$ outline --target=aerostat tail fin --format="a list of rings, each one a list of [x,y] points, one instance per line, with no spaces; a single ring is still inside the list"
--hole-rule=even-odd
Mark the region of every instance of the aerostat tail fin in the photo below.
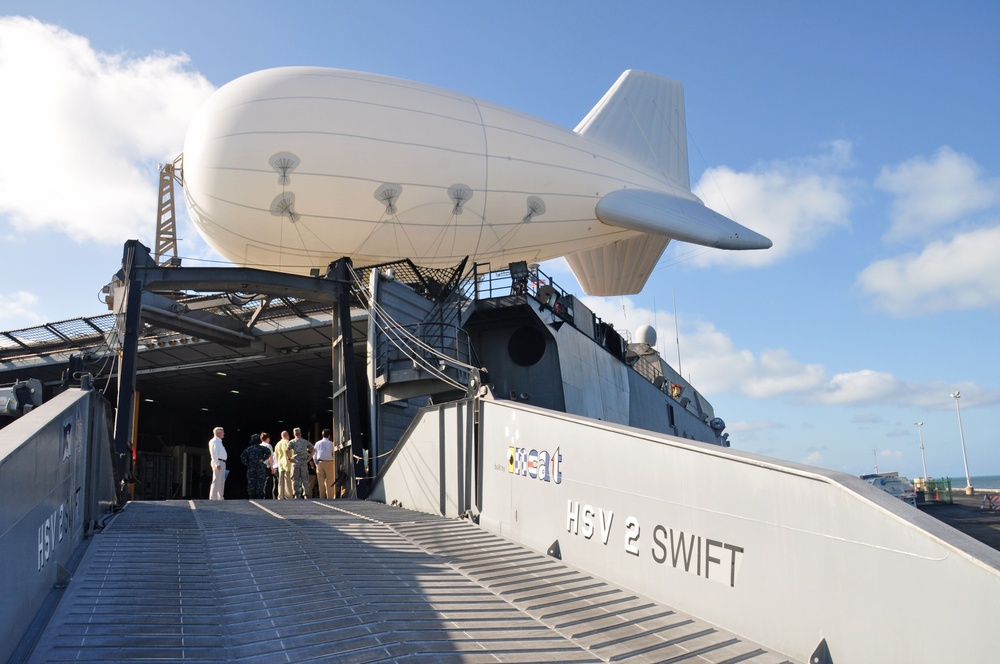
[[[588,295],[603,296],[636,294],[641,291],[668,243],[670,238],[649,234],[643,234],[599,247],[566,255],[566,260],[581,286]]]
[[[680,83],[651,73],[627,69],[575,129],[576,133],[627,155],[662,172],[671,182],[687,191],[690,187],[683,88]]]
[[[574,130],[581,135],[663,174],[666,181],[662,191],[633,188],[624,188],[606,193],[596,205],[595,215],[603,224],[638,233],[604,246],[567,255],[566,259],[585,291],[592,295],[634,294],[642,289],[670,238],[715,248],[735,250],[768,248],[772,245],[769,239],[707,208],[690,191],[683,88],[679,83],[647,72],[627,70]]]

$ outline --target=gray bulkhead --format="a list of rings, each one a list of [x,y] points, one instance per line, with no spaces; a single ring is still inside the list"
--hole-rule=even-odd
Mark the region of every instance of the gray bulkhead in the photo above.
[[[479,302],[465,326],[478,359],[488,372],[488,379],[496,398],[529,403],[539,407],[562,411],[566,409],[563,383],[560,372],[560,353],[554,331],[542,321],[532,307],[523,304],[497,308],[492,301]]]
[[[390,452],[408,427],[420,408],[429,404],[429,398],[424,395],[407,396],[399,399],[393,392],[393,384],[387,384],[380,393],[377,422],[378,429],[376,454],[380,457]],[[418,294],[410,287],[394,281],[381,282],[378,295],[379,305],[397,324],[410,326],[420,324],[431,314],[434,303]],[[391,376],[395,370],[396,385],[409,383],[405,378],[417,378],[411,375],[401,377],[400,372],[412,373],[412,367],[405,360],[401,352],[391,347],[384,334],[378,332],[376,347],[377,375],[384,377]]]
[[[549,308],[542,306],[529,296],[526,304],[503,306],[505,301],[480,301],[466,325],[471,342],[482,365],[487,368],[495,397],[528,403],[535,406],[705,442],[720,444],[719,432],[710,429],[709,422],[715,415],[705,400],[663,362],[660,370],[670,381],[683,387],[685,399],[677,400],[624,362],[625,344],[609,327],[602,323],[578,300],[572,299],[572,324]],[[595,339],[603,334],[605,341],[603,345]]]
[[[403,282],[380,278],[377,293],[379,323],[375,353],[377,457],[388,455],[422,406],[465,397],[466,393],[441,380],[435,369],[446,356],[485,370],[481,383],[489,386],[492,398],[529,404],[533,406],[705,442],[726,445],[720,436],[723,423],[713,429],[714,414],[707,402],[648,346],[637,351],[574,296],[564,295],[557,303],[540,301],[533,292],[517,293],[484,288],[436,301],[427,298]],[[410,330],[422,340],[411,350],[388,342],[400,327]],[[411,356],[415,353],[430,353],[430,347],[442,353],[423,366]]]

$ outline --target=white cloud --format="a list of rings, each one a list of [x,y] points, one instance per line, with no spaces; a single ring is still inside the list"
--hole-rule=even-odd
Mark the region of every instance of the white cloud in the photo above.
[[[802,463],[814,466],[822,466],[824,463],[824,456],[822,452],[818,450],[815,450],[802,459]]]
[[[749,172],[741,173],[724,166],[710,169],[704,173],[693,190],[709,207],[770,238],[775,244],[768,250],[736,252],[711,250],[699,252],[693,261],[701,265],[771,265],[791,255],[809,250],[834,231],[849,227],[850,200],[849,193],[851,185],[837,173],[850,165],[850,142],[839,141],[829,144],[829,153],[812,158],[759,164]]]
[[[1000,403],[1000,390],[984,387],[975,383],[965,382],[956,385],[940,381],[931,381],[919,383],[902,381],[889,373],[867,370],[835,374],[819,391],[802,394],[805,400],[827,405],[851,405],[880,406],[887,405],[934,410],[940,410],[953,407],[948,395],[957,389],[962,392],[963,404],[980,406]],[[855,418],[854,422],[863,423],[865,418]],[[872,418],[871,423],[878,421]]]
[[[825,373],[820,365],[808,364],[795,360],[786,349],[767,349],[756,355],[748,349],[740,349],[727,334],[719,330],[710,322],[696,321],[693,328],[681,332],[682,362],[681,370],[685,378],[690,376],[699,391],[707,394],[725,392],[741,393],[752,398],[763,399],[806,393],[821,389],[825,381]],[[612,322],[618,329],[634,329],[640,325],[658,323],[661,329],[673,329],[674,319],[671,313],[663,311],[655,312],[635,306],[631,298],[585,298],[585,304],[604,320]],[[664,358],[677,369],[674,358],[668,355]],[[659,348],[666,348],[665,339],[661,334]]]
[[[91,240],[112,243],[152,234],[157,204],[157,163],[171,160],[180,153],[189,118],[214,88],[201,74],[187,70],[188,58],[182,55],[156,55],[140,58],[95,52],[86,39],[30,18],[0,17],[0,87],[6,95],[0,107],[0,140],[6,156],[0,163],[0,219],[5,219],[20,232],[58,232],[80,241]]]
[[[922,252],[878,261],[865,268],[858,277],[857,284],[864,292],[874,298],[876,307],[897,316],[915,316],[934,312],[988,308],[996,308],[1000,302],[1000,227],[993,227],[959,234],[949,241],[940,241],[929,244]]]
[[[891,374],[867,370],[836,374],[822,389],[812,396],[816,401],[827,404],[864,403],[876,402],[891,396],[898,388],[898,382]]]
[[[682,358],[685,377],[691,377],[699,390],[707,393],[733,391],[740,391],[741,386],[750,384],[755,377],[757,361],[752,352],[746,349],[738,349],[730,337],[710,323],[702,321],[696,323],[694,330],[681,335]]]
[[[883,168],[875,183],[877,187],[894,195],[895,199],[890,214],[892,224],[886,235],[886,239],[895,241],[912,238],[923,238],[971,213],[989,208],[1000,201],[1000,179],[984,179],[979,165],[972,159],[946,146],[939,149],[932,158],[916,157],[896,166]]]
[[[767,398],[780,395],[810,391],[823,384],[826,375],[823,367],[817,364],[806,364],[793,359],[785,348],[775,350],[764,350],[760,354],[757,376],[749,385],[743,387],[743,392],[749,396],[759,398]]]
[[[889,373],[867,369],[838,373],[829,378],[823,365],[804,362],[793,357],[787,349],[767,349],[757,352],[737,346],[730,336],[709,322],[688,320],[689,327],[681,330],[682,372],[702,394],[736,394],[760,401],[780,399],[824,406],[895,406],[938,410],[954,407],[946,396],[957,389],[962,392],[963,406],[1000,404],[1000,391],[972,383],[949,384],[942,381],[916,383],[903,381]],[[630,298],[605,298],[589,297],[583,301],[594,313],[620,330],[635,330],[639,325],[657,323],[661,330],[673,330],[674,316],[666,311],[653,311],[636,306]],[[728,431],[745,433],[769,427],[769,422],[729,424]],[[658,346],[671,367],[678,368],[672,352],[663,350],[673,345],[661,334]],[[882,416],[861,414],[850,420],[861,425],[883,422]]]
[[[30,292],[19,291],[8,294],[0,293],[0,326],[6,321],[15,321],[40,324],[45,322],[42,316],[36,313],[39,303],[39,298]]]

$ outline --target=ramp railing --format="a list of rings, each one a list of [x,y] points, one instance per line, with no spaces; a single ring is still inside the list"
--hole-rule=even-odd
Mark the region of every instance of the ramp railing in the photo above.
[[[0,516],[0,584],[4,599],[0,604],[0,661],[8,661],[15,652],[51,591],[70,582],[70,562],[76,549],[92,531],[96,522],[110,511],[116,501],[111,454],[111,442],[107,402],[91,386],[87,376],[83,387],[68,389],[0,430],[0,484],[3,488],[4,504]]]
[[[995,661],[997,642],[982,631],[984,615],[1000,596],[1000,553],[859,479],[844,474],[510,402],[472,399],[422,410],[380,475],[373,499],[446,516],[472,515],[484,528],[740,635],[804,662],[827,648],[835,661]],[[946,612],[921,611],[928,598],[948,595],[963,597]],[[874,597],[889,603],[878,612],[862,610]]]

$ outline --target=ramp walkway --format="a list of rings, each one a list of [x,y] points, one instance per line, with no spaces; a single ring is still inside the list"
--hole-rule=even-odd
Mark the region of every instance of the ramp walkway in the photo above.
[[[169,662],[394,662],[420,660],[438,662],[617,662],[776,663],[790,660],[727,632],[488,532],[471,523],[364,501],[134,501],[94,536],[28,662]]]

